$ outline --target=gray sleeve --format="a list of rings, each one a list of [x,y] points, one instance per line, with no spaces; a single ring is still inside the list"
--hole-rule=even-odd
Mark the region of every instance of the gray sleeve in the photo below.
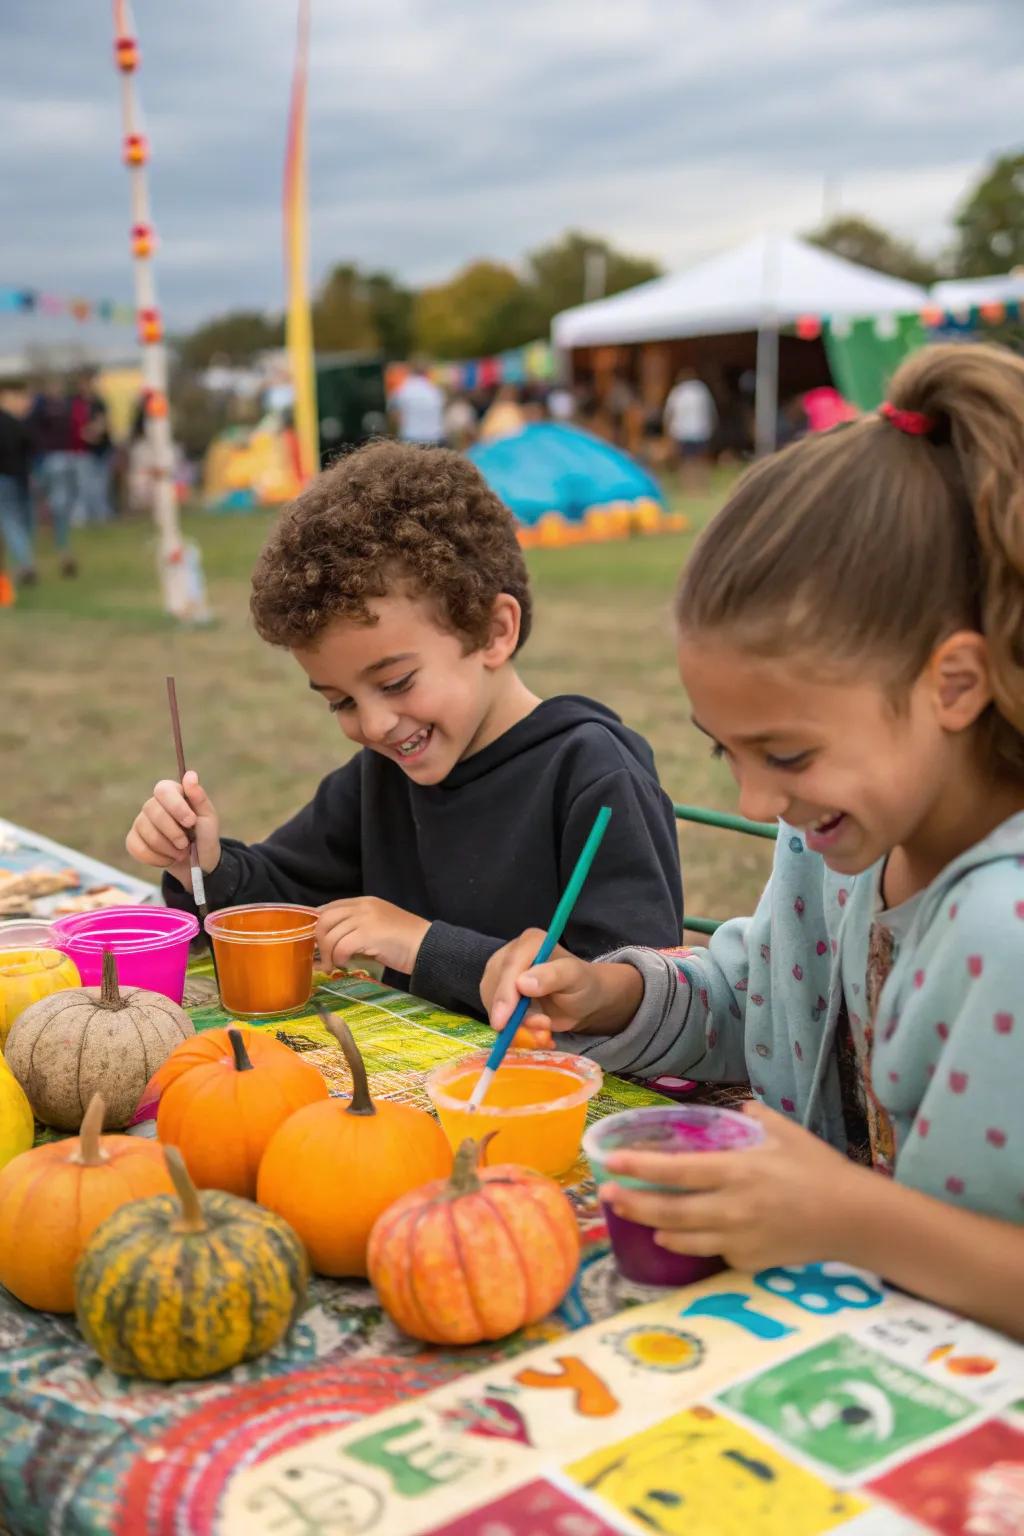
[[[639,1009],[626,1028],[614,1035],[558,1034],[554,1037],[559,1049],[594,1058],[605,1070],[650,1078],[665,1074],[686,1075],[691,1066],[706,1054],[704,1023],[706,1010],[669,957],[652,950],[627,947],[602,956],[603,962],[632,964],[641,974],[645,990]]]

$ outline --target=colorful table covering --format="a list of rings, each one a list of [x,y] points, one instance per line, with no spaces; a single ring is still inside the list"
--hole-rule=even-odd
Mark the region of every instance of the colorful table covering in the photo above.
[[[102,1367],[81,1340],[73,1319],[31,1312],[0,1289],[0,1530],[21,1536],[346,1536],[605,1536],[611,1532],[673,1536],[914,1536],[1017,1536],[1024,1531],[1024,1349],[960,1318],[886,1290],[876,1279],[835,1264],[770,1269],[754,1277],[727,1272],[679,1293],[652,1292],[621,1279],[609,1256],[592,1184],[580,1163],[564,1181],[584,1235],[578,1283],[556,1315],[498,1345],[447,1351],[423,1348],[391,1327],[368,1284],[313,1280],[308,1307],[280,1347],[263,1359],[207,1382],[167,1386],[119,1378]],[[348,1020],[363,1052],[374,1092],[425,1105],[423,1079],[434,1065],[489,1041],[487,1029],[360,977],[319,978],[317,997]],[[348,1090],[348,1070],[314,1013],[261,1025],[311,1055],[333,1088]],[[198,1030],[224,1023],[207,962],[192,967],[185,996]],[[608,1077],[591,1114],[655,1100],[645,1088]]]

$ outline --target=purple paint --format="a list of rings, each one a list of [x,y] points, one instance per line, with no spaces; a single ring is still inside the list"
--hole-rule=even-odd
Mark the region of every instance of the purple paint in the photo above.
[[[675,1104],[622,1112],[599,1121],[588,1130],[582,1143],[598,1185],[613,1180],[623,1188],[664,1191],[665,1187],[608,1172],[605,1160],[613,1151],[633,1150],[663,1153],[730,1150],[754,1147],[763,1140],[763,1129],[756,1121],[736,1112],[705,1105]],[[641,1284],[674,1287],[690,1284],[722,1269],[722,1259],[671,1252],[655,1243],[655,1230],[617,1214],[602,1202],[602,1207],[617,1265],[624,1277]]]
[[[723,1269],[723,1261],[718,1257],[703,1258],[669,1251],[655,1243],[655,1230],[618,1215],[602,1201],[602,1209],[618,1269],[624,1277],[634,1282],[654,1286],[679,1287],[691,1284]]]

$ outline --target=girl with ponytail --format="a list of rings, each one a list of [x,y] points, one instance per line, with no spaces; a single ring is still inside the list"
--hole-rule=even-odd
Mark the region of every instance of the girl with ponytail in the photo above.
[[[700,539],[680,583],[676,607],[679,665],[696,726],[731,764],[745,816],[780,823],[773,876],[754,916],[726,923],[703,950],[667,954],[627,947],[591,965],[562,952],[546,965],[527,970],[538,939],[529,933],[494,956],[481,991],[499,1029],[522,993],[533,999],[533,1025],[618,1072],[749,1082],[766,1141],[753,1150],[693,1155],[618,1153],[614,1172],[665,1185],[663,1194],[612,1186],[604,1192],[622,1214],[655,1227],[664,1246],[693,1254],[720,1253],[741,1268],[836,1259],[877,1271],[908,1290],[1024,1337],[1024,361],[996,347],[932,346],[902,365],[879,413],[791,447],[753,467]]]

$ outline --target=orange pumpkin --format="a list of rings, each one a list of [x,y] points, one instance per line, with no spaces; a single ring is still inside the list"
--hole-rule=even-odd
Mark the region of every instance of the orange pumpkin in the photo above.
[[[99,1094],[90,1101],[77,1138],[58,1141],[23,1152],[0,1171],[0,1282],[23,1303],[34,1308],[58,1312],[74,1311],[73,1273],[79,1257],[98,1225],[130,1201],[173,1191],[161,1148],[153,1141],[125,1135],[100,1136],[105,1106]]]
[[[159,1094],[157,1132],[160,1142],[180,1148],[194,1183],[201,1189],[220,1189],[245,1198],[254,1198],[260,1160],[273,1134],[296,1110],[328,1098],[327,1084],[315,1067],[272,1036],[232,1027],[207,1031],[181,1043],[152,1078],[143,1099]]]
[[[477,1168],[482,1145],[467,1139],[459,1148],[451,1178],[425,1186],[395,1203],[376,1223],[369,1242],[368,1273],[386,1312],[403,1331],[430,1344],[465,1345],[500,1339],[546,1316],[560,1303],[572,1284],[579,1263],[580,1243],[576,1219],[566,1195],[554,1180],[515,1164]]]
[[[353,1076],[352,1098],[337,1098],[299,1110],[274,1134],[258,1171],[257,1198],[261,1204],[285,1218],[305,1243],[313,1269],[330,1276],[366,1276],[366,1247],[373,1224],[385,1209],[407,1192],[450,1171],[452,1160],[448,1142],[436,1121],[425,1111],[393,1101],[371,1099],[364,1064],[348,1028],[321,1010],[322,1019],[340,1043]]]

